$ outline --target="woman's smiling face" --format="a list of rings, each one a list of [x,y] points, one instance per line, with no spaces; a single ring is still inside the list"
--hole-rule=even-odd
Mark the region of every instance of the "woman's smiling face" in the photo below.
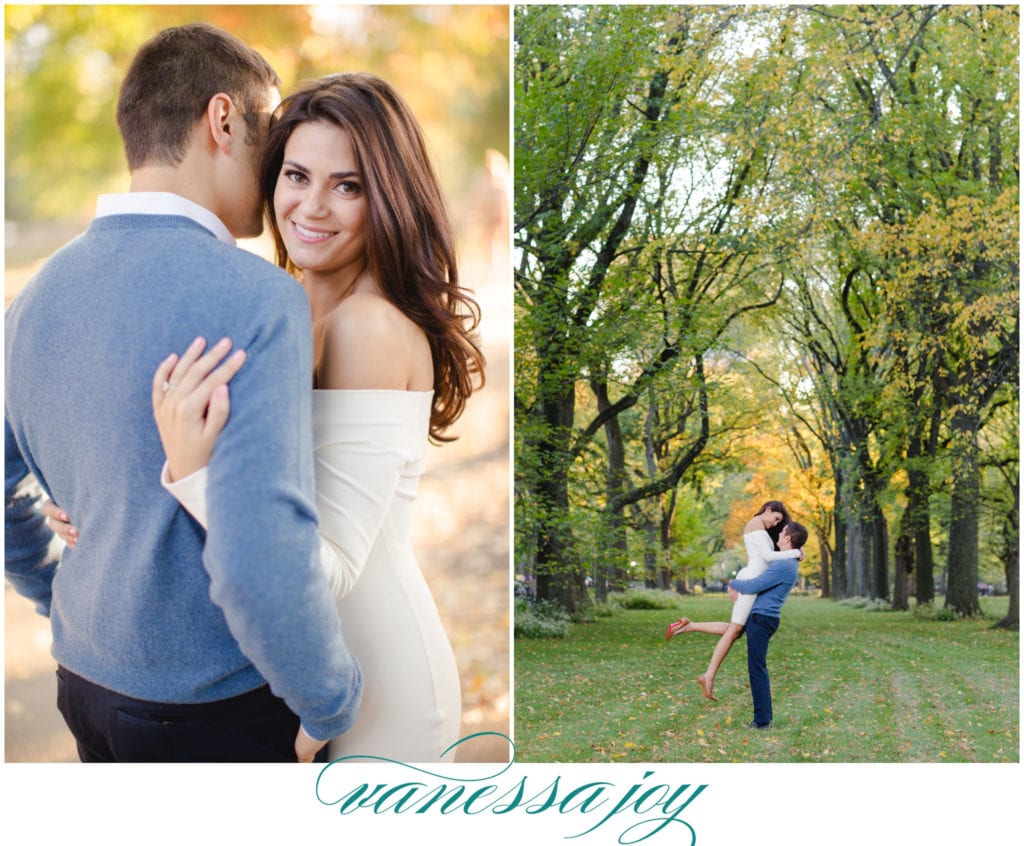
[[[365,231],[367,208],[363,178],[359,171],[349,133],[333,124],[321,120],[298,124],[286,142],[283,162],[274,193],[274,213],[286,248],[292,262],[307,275],[329,276],[357,264],[356,273],[365,261]]]

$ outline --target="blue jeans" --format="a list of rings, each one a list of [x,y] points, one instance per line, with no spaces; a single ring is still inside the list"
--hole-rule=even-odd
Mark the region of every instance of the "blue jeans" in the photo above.
[[[754,711],[754,721],[758,727],[769,725],[773,718],[770,682],[767,666],[767,653],[769,641],[780,625],[780,618],[767,616],[752,612],[747,623],[745,632],[747,640],[748,670]]]

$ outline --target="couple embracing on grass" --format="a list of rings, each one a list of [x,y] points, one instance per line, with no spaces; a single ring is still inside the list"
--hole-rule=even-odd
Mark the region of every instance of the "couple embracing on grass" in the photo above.
[[[750,728],[767,729],[772,722],[772,704],[767,659],[769,641],[780,625],[781,608],[798,578],[798,561],[805,557],[802,549],[808,537],[806,528],[790,519],[784,505],[778,501],[768,501],[747,523],[744,530],[744,540],[748,555],[748,563],[729,584],[729,595],[734,605],[730,621],[696,622],[684,616],[670,624],[666,632],[666,641],[681,632],[703,632],[720,636],[706,672],[696,678],[705,697],[717,701],[713,693],[715,675],[733,643],[746,631],[747,637],[748,669],[754,713]]]

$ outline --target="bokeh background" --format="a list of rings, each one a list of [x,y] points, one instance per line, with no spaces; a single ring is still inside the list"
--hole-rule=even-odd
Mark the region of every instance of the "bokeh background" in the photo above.
[[[488,362],[486,387],[474,395],[453,433],[459,436],[453,444],[432,448],[418,503],[417,544],[419,557],[455,649],[463,684],[463,735],[509,731],[509,353],[510,333],[509,228],[509,12],[507,6],[350,5],[106,6],[5,5],[5,308],[50,253],[87,227],[99,193],[127,190],[128,180],[114,114],[120,81],[139,45],[164,27],[201,20],[231,31],[263,54],[279,72],[284,95],[303,80],[341,71],[364,70],[380,74],[403,94],[424,128],[456,226],[464,284],[473,289],[483,311],[481,334]],[[54,669],[48,622],[5,584],[5,761],[77,761],[73,742],[56,710]],[[461,745],[459,761],[506,761],[509,744],[491,735]],[[267,236],[238,244],[269,258],[273,251]]]

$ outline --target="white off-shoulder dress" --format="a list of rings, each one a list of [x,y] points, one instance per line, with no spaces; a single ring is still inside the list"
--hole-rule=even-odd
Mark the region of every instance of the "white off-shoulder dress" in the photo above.
[[[794,557],[794,550],[778,551],[768,532],[762,529],[743,534],[749,562],[736,574],[735,579],[752,579],[762,574],[767,568],[770,561]],[[757,594],[741,594],[733,606],[731,622],[745,626]]]
[[[373,756],[410,763],[433,763],[454,760],[454,750],[442,755],[458,738],[461,721],[460,682],[454,655],[428,586],[417,563],[412,546],[412,512],[427,447],[432,393],[389,390],[314,390],[313,395],[313,435],[321,556],[339,611],[345,642],[362,667],[364,686],[359,716],[351,731],[329,743],[330,759],[346,756]],[[204,507],[205,481],[197,484],[195,475],[166,486],[198,520]]]

